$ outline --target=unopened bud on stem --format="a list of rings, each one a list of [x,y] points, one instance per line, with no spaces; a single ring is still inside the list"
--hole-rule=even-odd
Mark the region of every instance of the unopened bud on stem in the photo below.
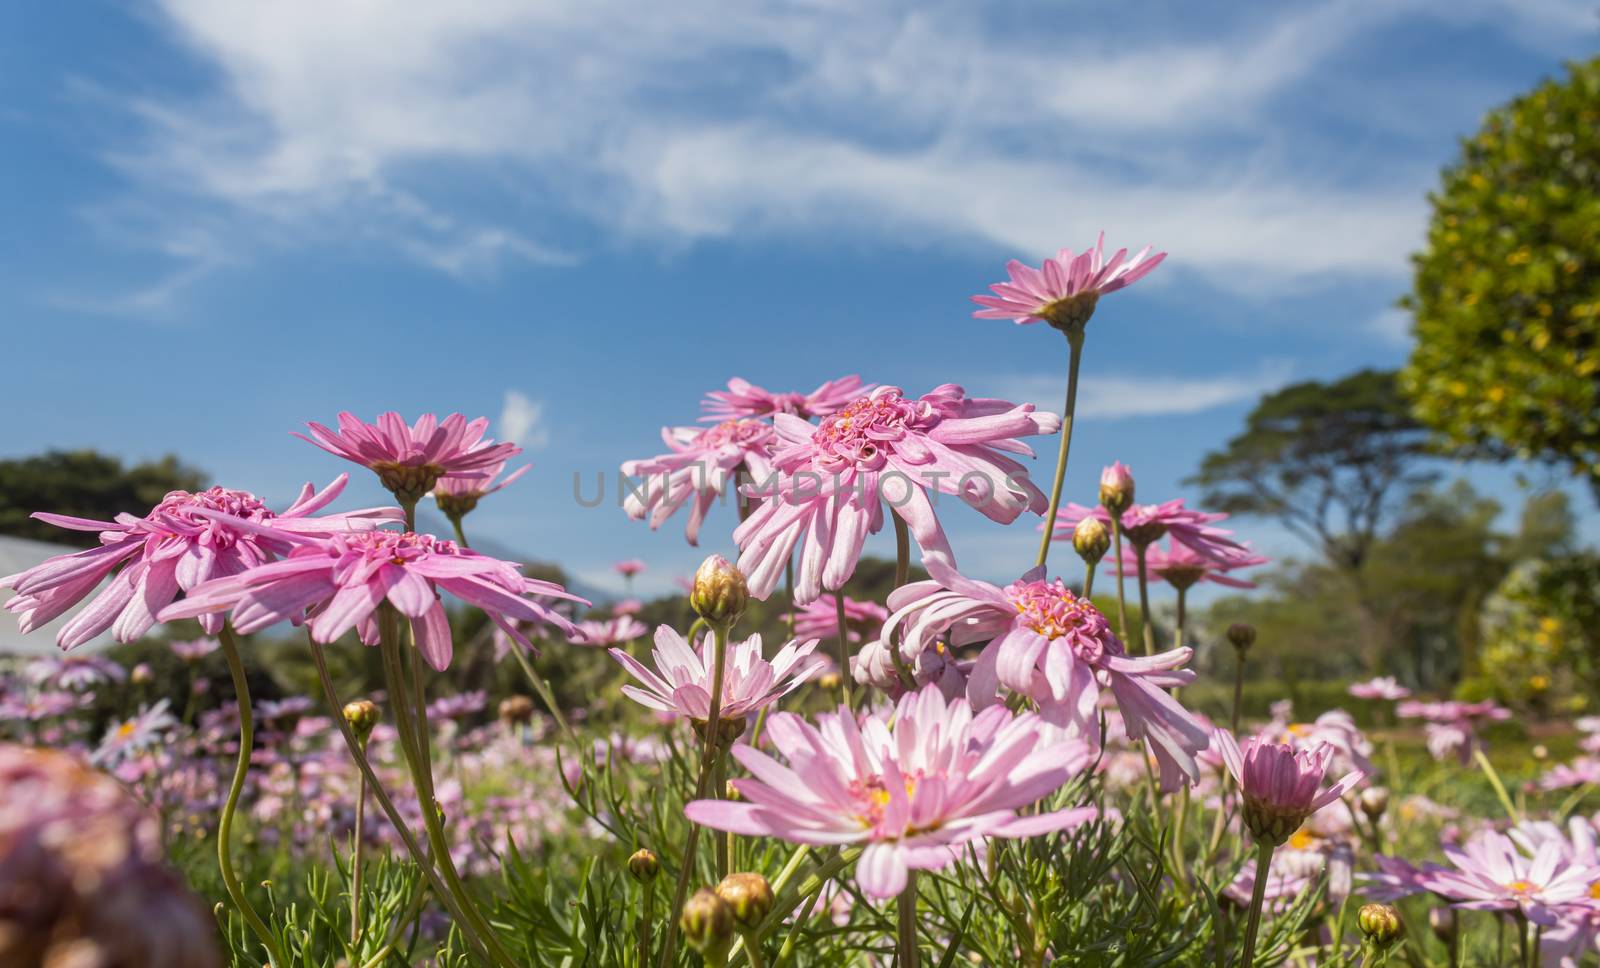
[[[647,849],[640,849],[633,853],[627,861],[627,866],[630,873],[636,880],[643,884],[648,884],[654,880],[659,873],[660,868],[659,859],[655,853]]]
[[[1080,520],[1073,532],[1073,547],[1087,565],[1095,565],[1104,557],[1111,545],[1110,531],[1106,524],[1096,517],[1088,516]]]
[[[720,555],[712,555],[705,559],[696,572],[690,594],[690,603],[697,614],[713,627],[729,628],[739,621],[748,603],[749,595],[746,579],[740,571]]]
[[[680,915],[680,928],[687,943],[701,954],[707,964],[720,966],[724,964],[734,936],[734,913],[729,904],[713,891],[701,888],[685,904]]]
[[[1386,948],[1402,936],[1404,929],[1399,912],[1394,906],[1387,904],[1373,903],[1362,906],[1358,913],[1358,924],[1364,935],[1380,948]]]
[[[1099,499],[1102,506],[1114,517],[1118,517],[1133,504],[1135,495],[1135,483],[1130,468],[1118,461],[1103,470],[1100,480],[1099,491]]]
[[[382,717],[378,706],[369,700],[362,699],[349,702],[343,707],[342,712],[344,718],[360,743],[365,744]]]
[[[742,872],[730,874],[721,881],[716,889],[716,894],[724,900],[732,910],[735,924],[742,933],[757,929],[771,911],[776,902],[769,882],[759,873]]]
[[[1240,621],[1229,626],[1226,633],[1227,638],[1237,652],[1243,653],[1249,650],[1253,645],[1256,639],[1256,630],[1254,626]]]

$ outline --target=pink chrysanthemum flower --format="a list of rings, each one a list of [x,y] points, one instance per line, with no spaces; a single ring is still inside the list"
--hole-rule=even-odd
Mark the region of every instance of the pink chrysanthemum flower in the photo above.
[[[1043,568],[1035,568],[1005,588],[970,579],[935,562],[930,568],[935,580],[908,584],[889,595],[892,612],[881,638],[889,641],[898,631],[902,656],[908,664],[943,641],[953,648],[977,642],[989,642],[969,673],[968,696],[979,708],[998,702],[1000,685],[1035,701],[1047,721],[1075,727],[1082,736],[1098,738],[1097,706],[1103,686],[1112,692],[1130,738],[1146,740],[1159,765],[1164,786],[1175,787],[1181,774],[1198,781],[1196,755],[1210,743],[1210,732],[1165,690],[1194,681],[1195,672],[1181,668],[1193,654],[1187,647],[1144,658],[1130,657],[1102,614],[1088,601],[1075,596],[1060,580],[1045,581]]]
[[[1365,682],[1351,684],[1346,691],[1352,696],[1359,699],[1397,701],[1411,697],[1411,691],[1397,682],[1396,678],[1392,677],[1377,677]]]
[[[793,393],[775,393],[736,377],[728,381],[728,389],[708,392],[701,405],[703,415],[700,419],[707,422],[767,417],[783,413],[806,419],[829,416],[872,388],[864,385],[857,374],[824,383],[809,394]]]
[[[1245,554],[1223,561],[1202,555],[1189,546],[1169,538],[1166,549],[1154,543],[1146,551],[1146,566],[1149,579],[1163,581],[1180,590],[1185,590],[1198,583],[1207,582],[1233,588],[1248,589],[1257,587],[1254,582],[1231,576],[1230,572],[1240,569],[1260,566],[1271,561],[1267,557],[1249,554],[1247,545]],[[1137,566],[1136,556],[1130,563],[1127,559],[1131,550],[1125,547],[1125,573]]]
[[[795,615],[795,633],[799,638],[835,639],[839,636],[837,601],[838,595],[823,595],[818,599],[799,608]],[[852,599],[846,596],[844,602],[846,640],[853,643],[876,638],[889,614],[885,607],[875,602]]]
[[[337,534],[300,544],[284,559],[240,574],[217,579],[192,589],[186,599],[162,611],[163,621],[231,611],[234,627],[246,634],[286,620],[299,623],[308,613],[311,638],[327,644],[354,628],[368,646],[380,641],[376,610],[385,599],[413,623],[415,642],[424,659],[436,670],[447,668],[453,653],[451,630],[438,592],[447,592],[483,610],[505,634],[528,650],[534,647],[515,625],[519,621],[552,623],[569,635],[576,631],[569,621],[534,597],[583,601],[557,584],[525,577],[516,564],[489,557],[427,534],[391,531]]]
[[[1209,526],[1228,517],[1225,513],[1202,512],[1185,508],[1183,499],[1175,499],[1159,504],[1130,506],[1121,516],[1121,524],[1125,535],[1136,548],[1150,546],[1163,537],[1169,537],[1174,545],[1182,546],[1202,557],[1227,567],[1243,567],[1258,563],[1247,547],[1229,537],[1232,532]],[[1105,507],[1088,508],[1070,502],[1058,512],[1052,540],[1071,542],[1075,528],[1084,517],[1095,516],[1109,527],[1113,523]]]
[[[577,623],[576,630],[569,640],[572,644],[590,646],[607,646],[631,641],[647,634],[648,628],[640,621],[630,615],[619,615],[610,619],[602,620],[586,620]]]
[[[65,650],[81,645],[110,628],[117,642],[134,642],[156,624],[156,613],[179,596],[215,577],[239,574],[286,553],[301,536],[370,529],[403,516],[399,508],[376,508],[312,517],[341,493],[349,477],[342,474],[319,493],[307,483],[293,505],[277,514],[250,492],[217,487],[200,492],[172,491],[142,519],[122,513],[111,523],[37,512],[33,517],[72,530],[99,531],[100,547],[52,558],[29,570],[0,578],[0,588],[10,587],[18,593],[5,604],[6,611],[18,613],[20,628],[25,634],[62,614],[89,595],[108,575],[116,574],[104,590],[58,632],[57,643]],[[220,616],[202,617],[202,627],[213,635],[222,628]]]
[[[917,399],[906,398],[898,387],[880,387],[813,426],[796,417],[780,413],[774,421],[781,442],[774,455],[775,485],[756,485],[748,492],[764,501],[733,534],[742,552],[737,567],[746,575],[752,596],[763,600],[772,592],[796,546],[800,546],[795,602],[801,605],[815,600],[823,590],[837,591],[853,573],[867,536],[882,529],[884,501],[905,522],[927,561],[936,557],[954,565],[954,557],[929,497],[930,491],[956,496],[998,523],[1011,523],[1026,509],[1042,514],[1049,502],[1028,477],[1024,466],[1005,454],[1034,454],[1018,437],[1059,431],[1060,417],[1001,400],[968,398],[961,387],[948,383]]]
[[[1329,745],[1299,750],[1290,745],[1267,742],[1258,737],[1247,739],[1242,752],[1231,732],[1219,729],[1214,734],[1218,749],[1240,788],[1244,803],[1243,815],[1245,826],[1258,841],[1276,846],[1283,844],[1314,813],[1336,800],[1366,777],[1360,770],[1352,771],[1330,787],[1319,792],[1328,763],[1336,751]]]
[[[432,413],[424,414],[410,427],[398,413],[391,411],[380,414],[375,424],[368,424],[349,412],[339,413],[337,431],[315,422],[307,424],[311,435],[293,434],[327,451],[375,471],[385,487],[403,502],[415,503],[430,491],[441,477],[484,469],[521,453],[521,449],[511,442],[496,443],[482,435],[489,425],[486,417],[468,422],[464,416],[454,412],[441,421]]]
[[[1010,319],[1019,324],[1045,322],[1064,330],[1083,326],[1092,314],[1100,296],[1128,286],[1147,275],[1165,258],[1166,252],[1152,254],[1149,245],[1129,260],[1126,249],[1119,250],[1107,261],[1103,253],[1104,232],[1093,247],[1075,255],[1071,249],[1063,249],[1053,258],[1046,259],[1039,270],[1013,259],[1006,265],[1010,281],[991,285],[992,295],[977,295],[970,298],[985,308],[974,312],[974,318]]]
[[[700,800],[688,804],[684,812],[695,823],[748,836],[768,836],[811,845],[865,844],[856,869],[856,882],[867,896],[882,898],[902,892],[911,869],[938,870],[960,858],[963,845],[989,837],[1029,837],[1075,827],[1098,816],[1095,806],[1022,816],[1019,811],[1058,790],[1091,762],[1089,746],[1055,729],[1030,712],[1015,715],[1000,705],[975,713],[965,700],[946,701],[935,686],[902,697],[894,709],[868,715],[861,723],[847,708],[817,717],[817,727],[788,712],[768,717],[768,735],[788,766],[745,744],[731,751],[754,778],[733,780],[744,801]]]
[[[438,478],[431,493],[439,510],[452,520],[458,519],[475,509],[481,499],[506,487],[528,472],[532,465],[525,465],[496,481],[504,469],[506,462],[501,460],[479,469],[448,474]]]
[[[629,579],[643,572],[646,568],[645,562],[639,559],[624,559],[614,563],[613,568],[622,576]]]
[[[771,474],[771,456],[778,437],[771,425],[763,421],[736,418],[708,428],[692,427],[663,428],[662,437],[670,452],[648,459],[629,461],[622,465],[622,474],[643,479],[639,490],[629,489],[622,506],[632,520],[648,517],[652,531],[657,528],[693,498],[685,533],[690,545],[698,545],[698,533],[705,516],[716,501],[723,499],[729,482],[739,476],[741,469],[753,479],[764,480]]]
[[[1573,856],[1560,839],[1543,839],[1531,856],[1520,851],[1511,837],[1485,828],[1460,847],[1445,845],[1442,850],[1455,869],[1439,869],[1423,874],[1418,880],[1426,889],[1454,901],[1457,907],[1474,910],[1517,911],[1536,924],[1551,926],[1561,921],[1562,907],[1590,899],[1590,885],[1600,880],[1600,867]]]
[[[696,651],[674,630],[662,624],[655,633],[654,671],[621,649],[611,648],[610,653],[644,688],[624,685],[623,693],[648,708],[678,714],[703,723],[709,718],[715,652],[710,634],[703,636]],[[822,658],[813,654],[817,640],[786,643],[770,661],[764,658],[760,634],[727,645],[718,719],[735,724],[798,688],[819,670]]]

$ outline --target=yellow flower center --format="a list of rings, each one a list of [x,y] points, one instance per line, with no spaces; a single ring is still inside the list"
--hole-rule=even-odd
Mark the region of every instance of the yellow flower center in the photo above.
[[[1317,839],[1313,834],[1303,829],[1294,833],[1288,842],[1291,849],[1302,851],[1311,849],[1316,845]]]
[[[1519,879],[1505,885],[1508,890],[1515,894],[1524,895],[1531,893],[1535,890],[1535,885],[1529,881]]]
[[[116,734],[119,739],[126,739],[134,734],[137,725],[132,721],[128,721],[121,724],[117,729]]]

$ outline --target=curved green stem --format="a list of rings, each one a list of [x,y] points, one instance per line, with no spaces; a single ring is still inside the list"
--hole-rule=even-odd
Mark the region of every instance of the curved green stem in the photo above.
[[[1489,781],[1508,816],[1514,824],[1520,824],[1522,820],[1521,814],[1512,801],[1504,784],[1496,771],[1480,747],[1473,750],[1474,760],[1485,774]]]
[[[1143,654],[1147,656],[1154,654],[1154,630],[1149,605],[1146,555],[1148,546],[1140,543],[1136,548],[1136,563],[1141,615],[1141,623]]]
[[[1061,440],[1050,499],[1036,565],[1045,566],[1053,538],[1068,461],[1074,418],[1078,379],[1084,336],[1082,328],[1066,333],[1069,344],[1069,369],[1064,410],[1061,429]]]
[[[1113,533],[1114,545],[1113,552],[1115,556],[1118,616],[1119,626],[1118,633],[1121,640],[1126,643],[1128,636],[1127,630],[1128,626],[1125,591],[1125,567],[1122,547],[1123,531],[1119,515],[1113,515]]]
[[[1244,941],[1240,968],[1253,968],[1255,947],[1260,924],[1260,918],[1274,845],[1262,842],[1258,847],[1254,885]]]
[[[226,890],[248,925],[268,952],[272,968],[288,968],[289,963],[278,940],[250,903],[234,868],[231,853],[232,824],[248,774],[253,746],[253,713],[246,675],[231,625],[224,623],[219,635],[235,691],[240,720],[239,750],[235,771],[218,824],[218,854],[219,868]]]

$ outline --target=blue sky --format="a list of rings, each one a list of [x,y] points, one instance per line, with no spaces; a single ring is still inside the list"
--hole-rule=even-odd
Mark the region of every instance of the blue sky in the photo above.
[[[1258,394],[1287,382],[1403,360],[1407,322],[1394,308],[1426,219],[1424,195],[1484,111],[1595,49],[1597,18],[1588,0],[1090,5],[926,3],[637,4],[459,0],[449,3],[89,1],[8,5],[0,15],[0,209],[0,303],[9,361],[0,400],[10,418],[0,454],[86,445],[136,459],[173,451],[229,484],[283,499],[304,479],[324,480],[346,468],[287,433],[343,409],[483,413],[526,445],[536,470],[476,512],[475,530],[606,587],[610,561],[635,554],[651,564],[644,590],[665,590],[698,559],[675,520],[654,536],[613,507],[576,508],[572,478],[658,452],[661,425],[693,422],[701,394],[737,374],[774,389],[804,389],[851,371],[919,393],[943,381],[1057,408],[1066,348],[1052,331],[971,319],[967,297],[999,278],[1006,258],[1038,259],[1106,231],[1112,246],[1153,244],[1172,253],[1155,275],[1104,302],[1092,324],[1069,495],[1090,496],[1100,466],[1119,456],[1139,474],[1141,498],[1172,496],[1203,453],[1232,435]],[[952,511],[949,526],[964,568],[1006,579],[1026,563],[1032,534]],[[1246,522],[1242,530],[1270,552],[1298,550],[1273,528]],[[1515,500],[1509,471],[1471,469],[1483,487]],[[727,512],[705,529],[705,548],[727,551]],[[351,500],[377,502],[377,486],[358,476]]]

